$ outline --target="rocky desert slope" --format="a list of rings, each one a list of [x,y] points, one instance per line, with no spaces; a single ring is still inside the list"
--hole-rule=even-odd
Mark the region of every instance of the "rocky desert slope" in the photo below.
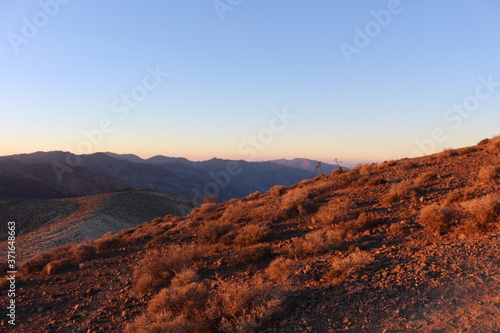
[[[500,332],[500,205],[499,186],[500,164],[500,137],[482,141],[476,146],[454,150],[450,149],[431,156],[366,165],[344,172],[340,170],[288,187],[276,186],[266,193],[255,193],[245,198],[220,204],[206,202],[187,217],[166,216],[115,234],[108,234],[98,240],[55,248],[24,262],[18,280],[16,327],[11,327],[3,317],[2,330],[16,332],[434,332]],[[2,293],[2,305],[10,300]]]

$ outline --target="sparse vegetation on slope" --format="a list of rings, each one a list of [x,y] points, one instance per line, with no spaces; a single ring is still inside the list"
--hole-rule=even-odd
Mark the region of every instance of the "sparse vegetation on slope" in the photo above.
[[[166,216],[127,230],[79,245],[67,245],[42,254],[24,263],[23,294],[19,296],[28,310],[20,316],[20,329],[44,328],[37,331],[54,331],[57,324],[50,324],[48,318],[57,318],[58,322],[68,322],[67,331],[83,330],[117,332],[236,332],[353,331],[357,332],[406,331],[498,331],[500,276],[499,260],[500,202],[498,178],[480,177],[481,168],[494,165],[495,146],[488,140],[475,147],[440,153],[433,156],[361,166],[349,171],[340,170],[288,187],[277,186],[266,193],[255,193],[245,198],[218,204],[206,204],[185,217]],[[55,300],[70,289],[75,300],[51,301],[52,294]]]

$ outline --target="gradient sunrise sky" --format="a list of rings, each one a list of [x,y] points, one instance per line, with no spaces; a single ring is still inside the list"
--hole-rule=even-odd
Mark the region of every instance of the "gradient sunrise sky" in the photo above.
[[[252,160],[303,157],[330,162],[337,158],[345,162],[379,161],[441,151],[445,148],[473,145],[483,138],[500,134],[500,2],[496,0],[393,0],[387,1],[317,0],[267,0],[75,1],[40,0],[36,1],[1,1],[0,6],[0,155],[56,150],[84,153],[111,151],[148,157],[159,154],[201,160],[214,157]]]

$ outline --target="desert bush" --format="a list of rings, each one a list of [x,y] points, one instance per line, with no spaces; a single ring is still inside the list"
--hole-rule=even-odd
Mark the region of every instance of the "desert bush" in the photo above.
[[[268,238],[270,234],[270,230],[268,225],[263,224],[249,224],[244,226],[236,237],[234,241],[235,245],[240,246],[247,246],[256,244],[264,241]]]
[[[422,209],[419,215],[419,221],[425,228],[431,232],[436,232],[440,233],[449,231],[452,226],[456,225],[458,221],[459,215],[458,209],[452,206],[448,205],[441,205],[433,204]]]
[[[486,150],[493,153],[497,152],[500,152],[500,136],[496,136],[489,140]]]
[[[76,259],[74,255],[74,249],[77,244],[73,243],[69,243],[59,246],[55,247],[46,252],[38,254],[27,260],[22,263],[21,270],[24,272],[29,273],[39,271],[41,271],[49,262],[63,259],[74,260]]]
[[[107,232],[99,239],[97,239],[93,241],[93,246],[98,249],[97,250],[101,252],[112,248],[117,247],[121,244],[122,240],[120,236],[111,232]]]
[[[381,202],[384,204],[391,204],[402,200],[408,197],[413,193],[414,194],[418,193],[419,188],[414,183],[412,180],[405,180],[395,184],[391,186],[388,193],[381,197]]]
[[[486,181],[493,180],[498,178],[500,174],[500,167],[494,166],[485,166],[480,169],[480,170],[478,174],[478,178],[481,180]]]
[[[49,275],[53,275],[61,272],[70,268],[74,266],[74,262],[69,259],[66,258],[62,259],[54,260],[46,264],[43,270],[45,274]]]
[[[269,191],[270,194],[274,196],[279,196],[283,195],[286,191],[286,187],[282,185],[275,185],[277,186],[273,186]]]
[[[217,206],[218,206],[216,202],[203,202],[199,208],[199,212],[201,213],[210,212],[214,211]]]
[[[401,165],[401,168],[404,170],[410,170],[418,167],[419,165],[419,164],[413,161],[407,161]]]
[[[85,244],[75,244],[72,248],[71,250],[72,254],[72,258],[77,261],[81,261],[86,260],[91,258],[95,255],[97,250],[94,246]]]
[[[462,202],[470,200],[476,197],[476,190],[473,188],[460,188],[454,190],[448,194],[447,198],[445,200],[445,204],[448,204],[456,202]]]
[[[300,266],[300,262],[296,260],[283,257],[278,257],[270,263],[265,272],[268,278],[278,283],[283,284],[287,284],[292,281],[293,278],[297,271]]]
[[[472,216],[472,220],[465,223],[466,231],[470,233],[487,232],[500,229],[500,195],[496,194],[491,194],[462,203],[462,205]]]
[[[230,280],[219,280],[217,288],[211,302],[211,312],[217,315],[218,328],[224,332],[253,332],[262,327],[281,311],[285,300],[286,292],[279,286],[255,277],[255,279],[242,281]]]
[[[356,251],[344,257],[333,256],[330,260],[329,264],[330,268],[326,275],[326,278],[336,281],[343,280],[354,274],[359,271],[374,260],[373,256],[367,252],[361,251]]]
[[[215,243],[219,241],[221,237],[233,230],[236,227],[232,223],[224,221],[206,221],[205,224],[201,225],[198,230],[198,237],[202,242],[209,243]]]
[[[339,223],[337,227],[339,231],[340,231],[344,234],[349,233],[354,233],[368,229],[375,225],[380,224],[383,220],[382,218],[374,214],[364,212],[359,215],[357,219],[351,220],[345,222]]]
[[[437,179],[437,174],[433,172],[428,172],[421,174],[415,181],[415,185],[417,186],[421,186],[426,184]]]
[[[382,177],[370,177],[370,178],[366,183],[366,185],[370,186],[374,186],[383,184],[387,183],[387,180]]]
[[[292,239],[289,249],[289,252],[292,257],[302,259],[307,257],[325,253],[333,248],[337,245],[342,242],[343,233],[339,230],[335,229],[319,229],[311,232],[302,237]]]
[[[344,197],[337,197],[328,202],[326,205],[321,206],[316,215],[316,219],[322,224],[327,226],[330,225],[335,224],[355,218],[357,214],[356,210],[357,206],[353,201],[348,198]]]
[[[478,147],[480,145],[485,145],[489,143],[490,141],[490,139],[488,138],[484,138],[486,139],[483,139],[477,143]]]
[[[281,209],[285,212],[286,216],[291,216],[302,213],[306,212],[309,208],[311,204],[310,199],[310,195],[311,193],[309,188],[305,187],[306,188],[302,188],[296,189],[292,191],[288,191],[288,193],[282,197],[282,204]]]
[[[183,269],[202,256],[202,253],[198,246],[191,245],[171,245],[161,250],[153,249],[146,252],[143,258],[136,265],[133,272],[133,281],[135,290],[140,294],[144,294],[167,285],[174,276],[175,272]]]
[[[126,327],[126,333],[147,332],[252,332],[260,328],[281,310],[285,295],[285,290],[269,282],[265,282],[261,279],[254,279],[249,281],[223,280],[219,279],[210,291],[205,284],[195,282],[182,286],[173,286],[164,289],[150,301],[146,312]]]
[[[273,248],[267,244],[258,244],[251,246],[240,249],[235,258],[236,263],[255,263],[260,261],[265,258],[270,256],[273,252]]]
[[[261,194],[261,192],[260,191],[256,191],[254,192],[243,198],[242,197],[242,201],[249,201],[257,199]]]
[[[439,158],[446,158],[459,155],[458,154],[458,151],[455,149],[449,148],[447,148],[445,149],[436,156]]]
[[[195,282],[199,282],[199,277],[197,273],[193,268],[189,267],[184,267],[180,270],[175,272],[175,276],[172,278],[171,282],[171,286],[174,287],[181,287]]]

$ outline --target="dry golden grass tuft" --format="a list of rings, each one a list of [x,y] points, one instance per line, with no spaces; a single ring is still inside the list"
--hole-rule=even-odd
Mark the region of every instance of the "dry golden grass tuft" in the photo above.
[[[434,233],[441,233],[449,231],[450,229],[458,223],[458,219],[460,216],[458,209],[456,207],[449,205],[439,205],[433,204],[422,209],[419,215],[419,221],[429,232]]]
[[[462,229],[466,232],[472,234],[483,233],[493,231],[500,231],[500,194],[490,194],[479,198],[464,202],[461,204],[464,209],[472,215],[472,219],[465,221]]]
[[[361,251],[357,251],[353,252],[347,256],[342,258],[343,257],[333,256],[330,260],[330,268],[325,277],[335,282],[339,282],[348,278],[352,275],[359,271],[374,260],[373,256],[367,252]]]
[[[338,224],[337,229],[343,234],[354,234],[358,232],[366,230],[374,226],[383,222],[383,219],[379,216],[375,214],[362,212],[357,219],[352,220],[344,222]]]
[[[270,194],[278,197],[286,193],[286,187],[282,185],[275,185],[277,186],[273,186],[269,191]]]
[[[494,166],[485,166],[480,169],[480,170],[478,174],[478,178],[483,181],[487,181],[494,180],[498,178],[500,174],[500,167]]]
[[[449,193],[444,203],[449,204],[457,202],[462,202],[470,200],[476,197],[477,196],[476,191],[474,188],[470,187],[464,187],[466,188],[462,188],[456,189]]]
[[[443,150],[443,151],[436,155],[438,159],[447,158],[459,155],[458,151],[456,149],[448,148],[447,148]]]
[[[198,230],[198,237],[202,242],[207,243],[217,243],[222,237],[230,232],[235,229],[234,224],[226,221],[218,220],[220,221],[206,221],[205,224],[201,225]]]
[[[247,264],[252,263],[256,263],[272,255],[273,251],[273,247],[267,244],[258,244],[240,249],[235,258],[235,263],[243,263]]]
[[[413,161],[407,161],[401,165],[401,168],[404,170],[410,170],[418,167],[419,165],[419,164]]]
[[[145,294],[156,289],[163,287],[169,284],[171,279],[174,277],[175,271],[181,270],[189,265],[192,265],[194,261],[202,257],[203,254],[199,247],[194,245],[171,245],[161,250],[153,249],[145,253],[144,258],[139,261],[135,267],[133,273],[133,280],[134,288],[138,294]]]
[[[99,239],[94,240],[92,245],[99,251],[101,252],[118,246],[122,243],[122,239],[119,234],[114,234],[111,232],[107,232]]]
[[[265,273],[269,279],[283,285],[286,285],[290,283],[298,270],[300,266],[300,261],[293,259],[283,257],[279,257],[273,260],[265,271]]]
[[[74,262],[69,259],[66,258],[62,259],[54,260],[45,265],[44,269],[43,269],[45,274],[49,275],[53,275],[64,271],[72,267],[74,267]]]
[[[487,151],[492,153],[496,153],[500,152],[500,135],[498,136],[496,136],[489,140],[488,144],[487,145]]]
[[[419,192],[419,188],[415,184],[413,180],[405,180],[391,186],[388,193],[382,196],[381,203],[388,205],[395,203],[407,198],[412,194],[416,194]]]
[[[172,286],[164,289],[151,300],[145,313],[137,318],[124,331],[128,333],[146,332],[254,332],[280,312],[286,295],[285,291],[281,287],[257,278],[243,281],[218,279],[211,290],[204,284],[195,281],[185,285]]]
[[[96,249],[94,246],[87,244],[68,243],[51,249],[47,252],[42,253],[35,256],[22,263],[21,271],[25,273],[30,273],[44,270],[46,274],[48,269],[52,275],[61,272],[70,267],[75,266],[77,262],[87,260],[93,257],[96,253]],[[50,263],[52,263],[53,268],[46,268]],[[62,265],[63,262],[68,262],[68,265]]]
[[[236,237],[234,241],[235,245],[240,246],[248,246],[256,244],[265,241],[270,235],[271,231],[268,225],[264,224],[248,224],[241,229]]]
[[[428,172],[421,174],[415,181],[415,185],[418,186],[422,186],[427,184],[437,179],[438,178],[436,173],[432,172]]]
[[[338,197],[331,200],[325,205],[321,206],[315,216],[318,221],[323,225],[328,226],[340,223],[355,218],[357,214],[356,210],[357,206],[351,199],[344,197]]]
[[[199,208],[198,212],[201,213],[211,212],[214,211],[217,207],[218,206],[217,203],[213,202],[203,202]]]
[[[311,232],[302,237],[292,239],[289,249],[290,256],[299,259],[322,254],[332,249],[337,245],[342,242],[343,232],[337,229],[320,229]]]

